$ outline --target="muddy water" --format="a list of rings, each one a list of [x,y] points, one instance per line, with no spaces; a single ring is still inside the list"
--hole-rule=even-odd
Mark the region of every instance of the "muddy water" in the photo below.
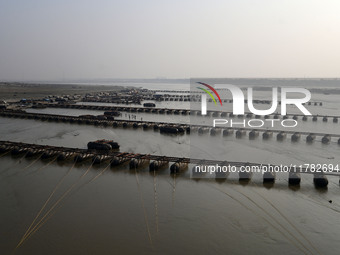
[[[43,212],[47,212],[67,190],[71,190],[55,207],[47,221],[16,250],[15,254],[186,254],[274,254],[318,254],[338,254],[339,247],[340,223],[339,177],[327,177],[330,183],[327,190],[314,189],[311,175],[303,175],[300,187],[296,189],[288,188],[286,174],[278,175],[273,187],[263,186],[261,175],[254,175],[252,181],[247,185],[239,183],[236,175],[231,174],[226,181],[222,182],[211,179],[190,179],[190,169],[175,177],[170,176],[168,166],[155,174],[148,171],[148,165],[137,170],[130,170],[126,165],[116,168],[105,168],[109,162],[93,167],[83,176],[91,163],[85,162],[72,168],[73,162],[62,163],[23,158],[22,154],[16,157],[5,155],[0,158],[0,227],[0,244],[1,254],[11,254],[27,229],[59,181],[67,174]],[[0,118],[0,138],[4,140],[85,148],[88,141],[103,138],[117,140],[121,146],[121,151],[179,156],[190,156],[190,139],[199,138],[203,144],[208,144],[223,138],[196,134],[177,136],[162,135],[158,132],[108,127],[104,128],[82,125],[7,118]],[[303,141],[291,143],[289,139],[280,143],[273,139],[266,141],[261,140],[237,139],[232,135],[224,138],[225,159],[236,161],[283,163],[296,163],[321,161],[339,163],[340,148],[335,141],[328,145],[322,145],[320,140],[309,146]],[[327,126],[333,133],[339,133],[339,124],[307,121],[303,124],[306,130],[321,130]],[[179,116],[144,114],[151,119],[175,118]],[[210,155],[216,154],[213,150],[207,151],[210,145],[196,149]],[[67,114],[72,114],[72,109],[61,109]]]

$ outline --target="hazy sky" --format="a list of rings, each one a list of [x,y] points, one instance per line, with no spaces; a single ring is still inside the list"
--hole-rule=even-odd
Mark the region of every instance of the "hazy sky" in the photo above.
[[[340,77],[340,0],[212,0],[208,1],[190,0],[173,0],[169,1],[155,0],[92,0],[0,0],[0,79],[29,80],[91,79],[98,78],[152,78],[159,77],[176,78],[205,77]]]

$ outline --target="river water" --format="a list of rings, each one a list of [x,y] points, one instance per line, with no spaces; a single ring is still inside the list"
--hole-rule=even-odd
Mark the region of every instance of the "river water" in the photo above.
[[[136,170],[124,165],[114,168],[107,168],[108,162],[90,168],[90,161],[75,165],[71,162],[55,162],[24,158],[24,156],[0,155],[0,204],[0,246],[1,254],[92,254],[189,254],[319,254],[337,254],[340,247],[340,220],[339,177],[329,176],[328,189],[316,189],[313,184],[313,176],[306,174],[302,175],[301,185],[297,188],[288,187],[288,175],[279,174],[273,186],[263,186],[261,174],[255,174],[249,184],[239,183],[236,174],[230,174],[227,180],[203,179],[190,179],[191,164],[187,170],[176,176],[170,176],[168,167],[151,174],[147,165]],[[198,151],[213,157],[221,147],[208,151],[209,144],[218,143],[223,137],[200,136],[196,133],[174,136],[161,134],[152,130],[114,128],[7,118],[0,118],[0,135],[2,140],[70,147],[85,148],[88,141],[99,139],[113,139],[121,145],[120,151],[183,157],[192,155],[190,141],[199,139],[203,145]],[[322,162],[335,164],[340,163],[340,147],[334,137],[329,145],[322,144],[319,136],[313,144],[306,144],[304,137],[297,144],[288,140],[278,143],[275,138],[266,141],[261,138],[250,141],[247,137],[240,139],[228,135],[218,146],[224,146],[225,160],[283,164],[317,163]],[[313,106],[308,108],[314,114],[340,115],[337,95],[313,94],[313,101],[323,101],[323,107]],[[340,134],[339,123],[306,121],[299,121],[298,131],[320,132]],[[157,121],[190,123],[189,116],[175,115],[157,115],[149,113],[137,113],[137,119]],[[33,111],[72,115],[91,114],[102,114],[102,112],[66,109],[52,109],[32,110]],[[35,223],[39,223],[21,245],[16,247],[42,207],[42,212]],[[190,108],[187,102],[161,102],[156,107],[181,108]],[[188,84],[163,85],[165,89],[188,88]],[[141,86],[159,88],[160,84],[154,85],[137,84]],[[212,118],[195,116],[208,122]],[[268,99],[267,91],[259,96]],[[55,192],[44,208],[45,203],[55,189]],[[128,119],[124,112],[121,119]]]

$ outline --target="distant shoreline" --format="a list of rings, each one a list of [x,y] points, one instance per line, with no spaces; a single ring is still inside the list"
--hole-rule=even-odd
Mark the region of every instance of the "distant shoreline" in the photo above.
[[[190,79],[115,79],[110,81],[106,80],[107,83],[102,84],[98,81],[97,83],[77,83],[35,82],[0,82],[0,100],[19,100],[23,98],[38,99],[50,95],[71,95],[78,94],[82,95],[88,93],[106,91],[116,91],[128,87],[141,87],[151,89],[161,89],[162,84],[167,85],[173,84],[174,86],[181,87],[187,86],[186,90],[190,89]],[[227,83],[246,87],[250,86],[262,91],[270,90],[271,86],[278,87],[291,86],[304,87],[308,88],[311,92],[323,94],[340,94],[340,79],[336,78],[332,79],[320,78],[274,78],[229,78],[225,79],[209,79],[212,83],[227,82]]]
[[[117,91],[122,89],[126,86],[118,86],[110,85],[112,86],[96,85],[88,85],[54,84],[38,84],[34,83],[30,84],[26,83],[20,83],[2,82],[0,85],[0,100],[19,100],[23,98],[36,99],[42,98],[51,95],[72,95],[76,94],[83,95],[87,93],[107,91]]]

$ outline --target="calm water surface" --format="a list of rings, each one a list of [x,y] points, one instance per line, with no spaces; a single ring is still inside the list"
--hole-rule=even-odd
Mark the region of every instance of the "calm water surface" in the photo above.
[[[109,162],[89,168],[90,162],[74,165],[67,161],[62,163],[23,158],[24,154],[16,157],[5,155],[0,158],[0,246],[1,254],[12,254],[19,241],[60,180],[66,176],[43,211],[42,216],[55,204],[45,222],[16,250],[15,254],[202,254],[274,254],[319,254],[338,254],[340,247],[340,220],[339,177],[328,177],[329,183],[327,190],[315,189],[311,175],[302,175],[302,183],[298,189],[288,188],[288,176],[280,173],[273,187],[263,186],[261,175],[255,175],[247,185],[238,183],[237,176],[232,174],[224,182],[213,179],[190,179],[190,168],[177,176],[170,176],[168,166],[155,174],[149,172],[148,165],[137,170],[130,170],[126,164],[116,168],[106,168]],[[289,139],[280,143],[273,139],[264,142],[261,138],[252,141],[247,138],[198,136],[198,134],[175,136],[163,135],[158,132],[107,127],[107,128],[82,125],[7,118],[0,118],[0,140],[85,148],[88,141],[99,139],[113,139],[121,145],[121,151],[187,157],[191,156],[190,139],[201,139],[203,146],[196,148],[198,153],[213,155],[221,148],[208,149],[214,142],[223,139],[224,159],[238,161],[284,163],[340,162],[340,148],[334,139],[330,145],[322,145],[319,138],[313,145],[307,145],[303,139],[297,143],[291,143]],[[327,128],[331,133],[340,133],[339,124],[308,121],[302,124],[301,130],[322,131]],[[146,114],[137,116],[150,120],[180,122],[189,121],[188,117]],[[309,109],[330,114],[330,108],[339,113],[336,99],[327,97],[328,102],[322,107]],[[91,111],[76,111],[71,109],[45,109],[40,111],[74,115],[86,114]],[[314,95],[321,100],[324,95]]]

